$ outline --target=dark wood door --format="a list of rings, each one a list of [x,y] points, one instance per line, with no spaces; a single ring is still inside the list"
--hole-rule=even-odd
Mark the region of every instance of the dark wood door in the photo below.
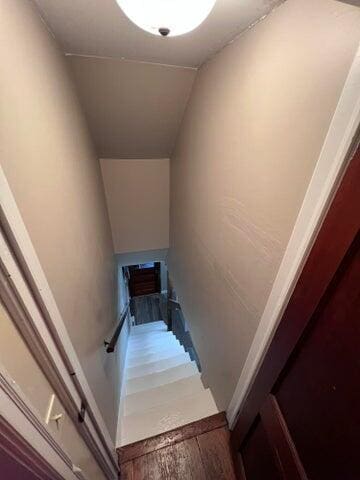
[[[314,479],[341,480],[360,479],[360,460],[359,456],[360,440],[360,244],[358,235],[346,258],[313,317],[306,333],[298,348],[294,352],[282,377],[274,388],[273,392],[309,478]]]
[[[138,265],[129,267],[130,278],[129,281],[129,286],[130,296],[132,297],[151,294],[160,293],[160,262],[156,262],[151,266],[146,266]]]
[[[325,480],[360,480],[360,457],[358,452],[360,445],[360,214],[360,150],[354,156],[322,227],[254,384],[232,434],[232,444],[239,453],[239,475],[248,480],[294,480],[298,479]]]

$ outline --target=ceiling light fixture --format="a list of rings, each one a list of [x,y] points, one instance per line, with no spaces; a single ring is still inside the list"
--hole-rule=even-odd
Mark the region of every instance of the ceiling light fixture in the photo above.
[[[214,5],[216,0],[116,0],[123,11],[130,20],[142,29],[155,35],[168,36],[176,36],[184,34],[193,30],[201,24],[207,17],[211,11]]]

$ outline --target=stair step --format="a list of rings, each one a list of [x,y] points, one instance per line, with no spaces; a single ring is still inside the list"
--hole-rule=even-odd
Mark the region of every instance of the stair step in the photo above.
[[[132,367],[126,369],[126,378],[131,379],[163,371],[165,370],[191,361],[189,354],[184,352],[177,355],[171,356],[173,357],[163,359],[149,363],[144,364]]]
[[[168,331],[154,330],[156,331],[147,331],[134,335],[130,335],[129,339],[129,343],[132,344],[136,344],[144,342],[144,341],[160,339],[161,338],[166,338],[170,337],[170,338],[174,336],[172,332]]]
[[[147,390],[146,393],[142,392],[132,394],[125,397],[124,408],[124,415],[130,415],[138,412],[145,411],[156,406],[188,396],[192,394],[196,394],[204,389],[199,372],[197,374],[178,380],[174,382]]]
[[[157,345],[144,348],[139,348],[132,351],[129,350],[127,354],[128,361],[131,360],[148,355],[160,353],[167,350],[174,349],[183,348],[177,339],[174,340],[176,341],[172,341],[168,343],[164,344]]]
[[[165,336],[158,338],[153,338],[145,339],[141,342],[131,343],[129,340],[128,348],[129,352],[134,352],[140,350],[148,349],[150,348],[157,349],[162,346],[166,345],[170,346],[175,344],[179,344],[179,343],[175,336],[171,335],[169,336]]]
[[[167,325],[162,321],[158,321],[156,322],[151,322],[133,326],[131,329],[131,336],[151,331],[167,331]]]
[[[185,378],[198,373],[197,364],[194,361],[183,364],[158,372],[127,380],[126,385],[126,395],[128,395],[153,388]]]
[[[209,389],[204,390],[195,394],[154,407],[144,412],[139,412],[122,418],[122,437],[121,446],[126,445],[179,427],[198,420],[205,417],[218,413],[218,410]]]
[[[139,351],[139,355],[133,357],[129,357],[127,361],[127,368],[130,368],[148,363],[150,363],[175,356],[185,352],[184,348],[181,346],[175,345],[177,346],[171,346],[162,350],[143,355]]]

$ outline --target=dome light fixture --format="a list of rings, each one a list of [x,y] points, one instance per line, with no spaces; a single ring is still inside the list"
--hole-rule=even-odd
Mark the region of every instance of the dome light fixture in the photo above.
[[[207,17],[213,8],[216,0],[117,0],[117,2],[127,17],[140,28],[155,35],[165,36],[178,36],[190,32],[199,26]]]

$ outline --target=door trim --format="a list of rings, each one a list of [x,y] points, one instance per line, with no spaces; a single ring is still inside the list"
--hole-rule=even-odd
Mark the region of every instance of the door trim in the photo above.
[[[301,462],[287,426],[281,412],[275,396],[269,395],[267,398],[260,411],[260,415],[263,426],[267,434],[271,448],[272,448],[274,457],[279,463],[279,471],[283,473],[284,477],[293,480],[308,480],[306,473]]]
[[[86,480],[80,469],[74,465],[70,457],[54,439],[41,420],[38,414],[30,407],[30,403],[19,387],[13,381],[4,368],[0,366],[0,448],[35,475],[44,480],[51,478],[55,480]]]
[[[327,134],[298,216],[263,313],[234,393],[227,410],[227,416],[230,428],[233,429],[239,416],[243,411],[245,402],[248,395],[288,303],[309,253],[336,191],[341,181],[349,161],[349,153],[360,124],[360,46],[359,46],[343,88]]]

